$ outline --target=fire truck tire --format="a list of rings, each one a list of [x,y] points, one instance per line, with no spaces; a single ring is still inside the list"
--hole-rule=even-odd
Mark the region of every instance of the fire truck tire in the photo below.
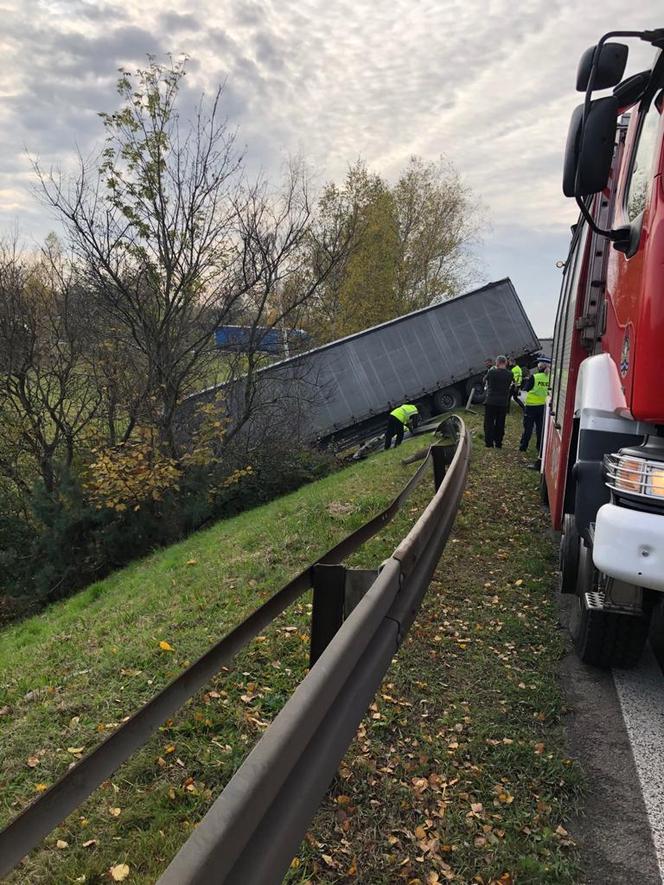
[[[648,635],[649,623],[649,615],[635,616],[590,609],[584,603],[585,593],[596,589],[598,572],[593,566],[591,549],[582,545],[580,549],[578,585],[576,604],[572,613],[570,628],[576,652],[582,662],[601,668],[629,668],[635,666],[640,658]]]
[[[561,594],[575,594],[577,590],[577,582],[579,562],[580,539],[576,527],[576,522],[573,514],[565,514],[562,529],[559,552],[560,590]]]
[[[437,412],[441,413],[453,410],[458,408],[463,404],[461,392],[455,387],[450,387],[437,391],[433,396],[433,400],[434,406]]]

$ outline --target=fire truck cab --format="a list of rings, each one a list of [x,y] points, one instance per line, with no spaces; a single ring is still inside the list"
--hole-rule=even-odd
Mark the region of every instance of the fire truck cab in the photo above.
[[[580,212],[565,265],[555,328],[542,460],[542,489],[549,502],[553,526],[562,531],[560,554],[561,591],[575,596],[571,627],[576,650],[583,661],[600,666],[631,666],[639,659],[648,634],[651,613],[664,595],[664,52],[664,29],[642,32],[611,32],[581,56],[576,86],[586,97],[572,115],[565,154],[563,193],[576,199]],[[611,40],[615,37],[637,38],[652,44],[655,54],[651,68],[623,80],[629,46]]]

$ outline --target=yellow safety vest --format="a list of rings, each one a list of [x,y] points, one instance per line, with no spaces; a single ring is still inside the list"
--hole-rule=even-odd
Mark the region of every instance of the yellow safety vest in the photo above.
[[[516,385],[519,386],[521,385],[523,375],[521,367],[517,364],[512,367],[511,371]]]
[[[538,372],[533,375],[534,381],[534,385],[532,389],[527,392],[526,398],[525,402],[526,406],[540,406],[545,404],[548,391],[549,379],[549,374],[542,372]]]
[[[416,406],[409,404],[405,404],[396,408],[390,412],[390,415],[394,417],[407,427],[409,421],[414,415],[418,414],[418,409]]]

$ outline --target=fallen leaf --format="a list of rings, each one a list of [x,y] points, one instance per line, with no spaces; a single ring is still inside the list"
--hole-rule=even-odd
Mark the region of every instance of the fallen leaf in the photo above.
[[[40,782],[35,785],[35,791],[41,793],[47,790],[47,784],[43,783]]]
[[[123,881],[129,876],[130,870],[129,866],[125,863],[121,863],[110,867],[109,871],[112,879],[118,882]]]
[[[84,842],[83,845],[84,848],[92,847],[97,844],[97,839],[91,839]]]
[[[57,848],[62,850],[68,848],[68,842],[64,840],[58,839],[56,843]]]
[[[36,767],[40,763],[40,759],[36,756],[30,756],[27,760],[27,765],[32,768]]]
[[[113,817],[119,817],[121,813],[121,808],[119,807],[110,807],[109,810],[109,814]]]
[[[191,559],[186,562],[187,567],[188,566],[194,566],[198,564],[198,560],[196,559]]]
[[[82,754],[85,748],[83,747],[68,747],[66,751],[73,755],[78,755]]]
[[[170,652],[174,651],[173,647],[166,641],[162,639],[159,643],[159,646],[161,650]]]
[[[415,828],[414,834],[415,832],[415,836],[418,840],[422,840],[426,838],[426,832],[424,828],[420,825]]]

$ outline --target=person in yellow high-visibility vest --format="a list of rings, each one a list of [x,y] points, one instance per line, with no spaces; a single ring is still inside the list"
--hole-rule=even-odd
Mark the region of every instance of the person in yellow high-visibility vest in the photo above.
[[[386,450],[390,448],[393,437],[396,437],[395,447],[400,445],[403,439],[405,427],[411,430],[416,426],[419,419],[419,413],[418,408],[414,405],[406,403],[392,410],[389,415],[388,422],[385,434],[385,442],[384,447]]]
[[[542,433],[546,399],[548,394],[550,365],[548,360],[540,360],[537,365],[537,370],[525,382],[522,389],[526,392],[525,406],[523,420],[523,431],[519,447],[522,452],[526,452],[534,429],[535,430],[538,455],[541,455]]]
[[[523,404],[519,398],[519,394],[523,378],[523,372],[521,366],[517,364],[514,358],[510,357],[508,361],[508,368],[512,374],[513,382],[508,403],[507,410],[509,414],[511,402],[512,398],[523,411]]]
[[[517,364],[513,358],[510,358],[509,363],[509,367],[512,373],[513,377],[513,381],[517,392],[521,387],[523,379],[523,374],[521,366]]]

